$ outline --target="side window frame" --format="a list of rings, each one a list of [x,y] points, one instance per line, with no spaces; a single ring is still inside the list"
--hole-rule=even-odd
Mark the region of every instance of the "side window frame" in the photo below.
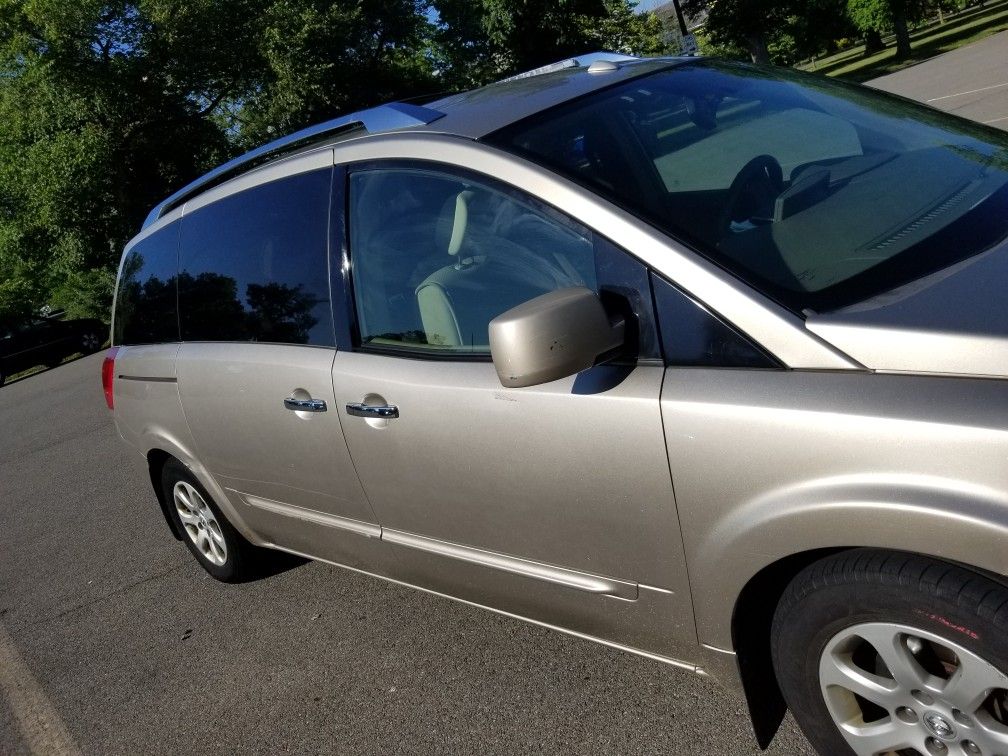
[[[356,321],[356,313],[351,276],[349,252],[349,171],[346,164],[336,164],[333,169],[330,197],[328,260],[330,299],[335,336],[336,349],[342,351],[353,351],[359,338]]]
[[[405,158],[384,158],[335,165],[334,174],[331,257],[332,302],[338,296],[342,297],[341,313],[334,312],[337,334],[338,348],[408,359],[457,362],[492,362],[489,352],[441,351],[412,349],[408,347],[363,344],[358,323],[357,295],[352,262],[354,252],[350,243],[351,226],[353,222],[351,211],[350,182],[352,174],[374,170],[424,170],[442,173],[450,177],[479,183],[558,219],[559,223],[571,223],[586,229],[592,234],[596,267],[601,256],[625,256],[628,264],[639,266],[641,301],[636,308],[627,306],[627,315],[644,318],[652,334],[651,354],[645,355],[623,355],[610,360],[608,364],[663,364],[653,292],[650,285],[648,266],[630,252],[615,244],[591,225],[556,208],[530,192],[491,176],[457,165],[440,161]],[[599,280],[600,295],[606,300],[607,284]],[[341,314],[346,321],[340,323]]]

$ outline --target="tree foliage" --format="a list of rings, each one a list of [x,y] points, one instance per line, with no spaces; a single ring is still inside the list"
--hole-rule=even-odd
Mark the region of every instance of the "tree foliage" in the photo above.
[[[648,55],[677,52],[678,29],[667,30],[653,13],[637,13],[632,0],[83,0],[0,0],[0,265],[0,319],[54,303],[77,315],[106,315],[119,254],[152,206],[176,189],[232,155],[313,122],[384,101],[482,85],[507,75],[596,49]],[[706,14],[706,45],[719,52],[788,64],[828,48],[840,37],[905,31],[926,9],[925,3],[954,3],[962,0],[682,0],[688,15]]]
[[[432,0],[439,19],[434,37],[443,81],[450,86],[461,87],[478,86],[499,78],[589,51],[602,49],[630,54],[657,54],[665,52],[664,31],[659,20],[651,14],[634,13],[635,3],[624,0]]]
[[[864,32],[894,33],[896,41],[896,58],[901,59],[909,58],[911,51],[908,24],[919,22],[930,8],[924,0],[848,0],[847,7],[849,15],[853,23]]]
[[[661,52],[662,29],[653,15],[636,15],[629,0],[439,0],[432,5],[423,0],[0,0],[0,253],[0,317],[28,313],[46,304],[59,304],[75,315],[106,315],[119,254],[152,205],[225,158],[281,134],[350,110],[450,88],[481,85],[501,76],[592,49],[650,53]]]

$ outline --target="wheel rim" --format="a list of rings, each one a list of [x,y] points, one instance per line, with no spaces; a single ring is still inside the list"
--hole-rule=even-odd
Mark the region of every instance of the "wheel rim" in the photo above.
[[[82,341],[82,345],[85,351],[97,351],[98,347],[98,338],[95,334],[90,333],[83,335]]]
[[[828,642],[820,658],[819,677],[823,697],[836,726],[856,753],[865,756],[889,754],[928,756],[1008,756],[1008,676],[978,655],[955,642],[919,628],[891,623],[864,623],[842,630]],[[950,629],[970,635],[972,631],[949,622]]]
[[[192,485],[185,481],[180,481],[175,484],[173,491],[174,505],[186,533],[199,552],[211,563],[218,566],[223,565],[227,559],[227,546],[221,527],[213,512],[202,496]]]

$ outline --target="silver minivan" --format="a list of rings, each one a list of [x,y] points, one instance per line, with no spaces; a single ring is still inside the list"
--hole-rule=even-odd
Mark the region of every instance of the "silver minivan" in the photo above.
[[[278,551],[326,561],[547,626],[710,676],[746,695],[759,744],[770,742],[788,706],[813,745],[824,754],[1008,755],[1008,136],[874,90],[788,71],[694,58],[638,60],[596,55],[421,106],[393,103],[331,121],[274,142],[214,170],[158,205],[123,254],[103,383],[120,434],[146,468],[171,532],[219,580],[242,581],[267,574]]]

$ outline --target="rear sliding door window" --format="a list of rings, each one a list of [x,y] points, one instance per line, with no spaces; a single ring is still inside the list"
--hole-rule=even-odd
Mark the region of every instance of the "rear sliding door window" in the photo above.
[[[175,221],[135,244],[125,256],[120,273],[115,307],[113,340],[116,345],[151,344],[179,341],[176,305],[176,279],[179,233],[179,223]]]
[[[231,195],[184,216],[182,223],[178,290],[182,341],[247,341],[331,346],[335,345],[328,291],[327,242],[331,168],[280,179]]]

